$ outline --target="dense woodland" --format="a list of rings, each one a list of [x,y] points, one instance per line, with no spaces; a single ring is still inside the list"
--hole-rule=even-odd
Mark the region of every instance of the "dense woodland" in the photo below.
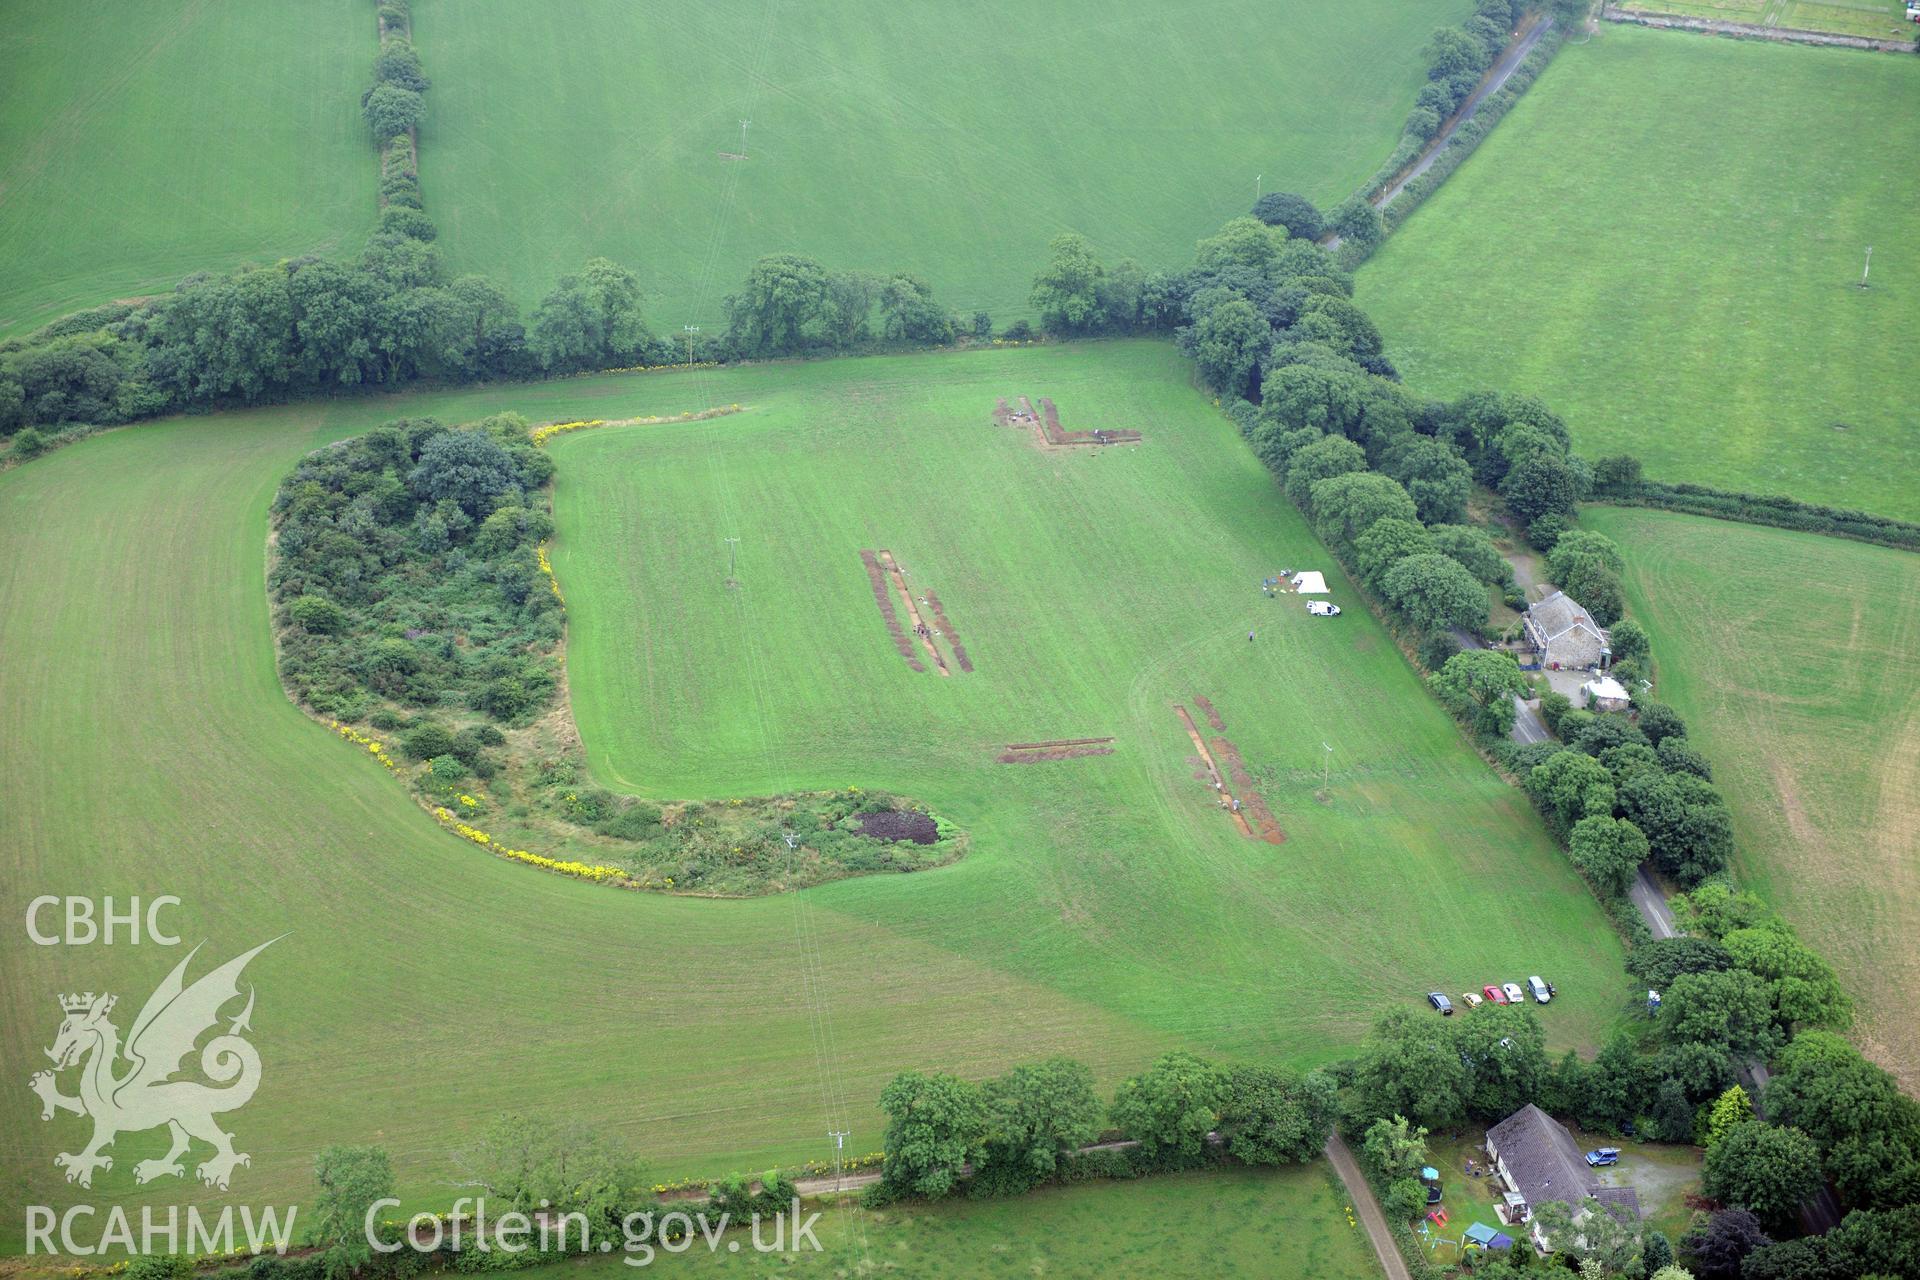
[[[397,420],[308,456],[282,487],[273,506],[278,551],[268,582],[281,624],[283,678],[298,699],[319,713],[355,721],[383,702],[417,709],[453,704],[510,724],[546,704],[558,680],[552,652],[562,633],[562,610],[538,564],[536,547],[552,532],[541,491],[552,472],[551,460],[530,442],[524,420],[505,415],[455,430],[433,419]]]

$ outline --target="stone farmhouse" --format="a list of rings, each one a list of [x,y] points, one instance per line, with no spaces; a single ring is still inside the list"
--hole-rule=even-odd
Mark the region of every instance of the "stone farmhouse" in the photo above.
[[[1610,664],[1611,654],[1606,633],[1578,603],[1559,590],[1530,606],[1524,617],[1525,634],[1529,645],[1539,654],[1542,666],[1578,670],[1594,667],[1604,668]]]

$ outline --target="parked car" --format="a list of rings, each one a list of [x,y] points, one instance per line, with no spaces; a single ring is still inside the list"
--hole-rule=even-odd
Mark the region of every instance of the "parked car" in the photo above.
[[[1618,1163],[1620,1152],[1618,1148],[1604,1147],[1584,1153],[1586,1161],[1591,1167],[1602,1167],[1614,1165]]]
[[[1496,985],[1490,984],[1483,987],[1482,991],[1486,999],[1495,1004],[1503,1004],[1507,1003],[1506,997],[1500,987]]]
[[[1470,1009],[1478,1006],[1483,1003],[1483,997],[1480,995],[1471,991],[1462,992],[1464,1002]]]
[[[1308,601],[1307,608],[1308,613],[1313,616],[1329,617],[1338,616],[1341,612],[1339,607],[1327,601]]]
[[[1430,1004],[1444,1016],[1451,1016],[1454,1011],[1453,1007],[1447,996],[1437,991],[1428,993],[1427,997]]]
[[[1537,1003],[1542,1004],[1548,1003],[1552,997],[1552,991],[1548,984],[1540,977],[1536,975],[1527,979],[1528,989]]]
[[[1517,1004],[1524,1002],[1524,995],[1518,983],[1504,983],[1502,988],[1508,1003]]]

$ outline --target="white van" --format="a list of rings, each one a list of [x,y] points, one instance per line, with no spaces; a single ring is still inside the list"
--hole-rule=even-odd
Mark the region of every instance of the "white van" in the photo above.
[[[1528,977],[1527,984],[1530,992],[1537,1003],[1543,1004],[1548,1003],[1551,998],[1551,993],[1548,986],[1541,977],[1536,975]]]

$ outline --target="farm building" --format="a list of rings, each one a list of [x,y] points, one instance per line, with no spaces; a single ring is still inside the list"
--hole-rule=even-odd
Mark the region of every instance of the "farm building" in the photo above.
[[[1572,669],[1607,666],[1611,656],[1606,633],[1578,603],[1559,590],[1528,608],[1524,619],[1525,632],[1529,645],[1540,654],[1543,665]]]
[[[1604,712],[1625,711],[1630,704],[1630,692],[1610,675],[1585,682],[1581,687],[1582,696],[1590,701],[1594,709]]]
[[[1535,1208],[1554,1200],[1574,1207],[1579,1222],[1581,1202],[1590,1196],[1615,1215],[1639,1217],[1638,1196],[1631,1187],[1604,1186],[1588,1165],[1568,1129],[1530,1103],[1487,1131],[1485,1148],[1500,1177],[1510,1190],[1499,1213],[1509,1225],[1531,1221]],[[1532,1239],[1544,1253],[1553,1250],[1536,1225],[1531,1228]]]

